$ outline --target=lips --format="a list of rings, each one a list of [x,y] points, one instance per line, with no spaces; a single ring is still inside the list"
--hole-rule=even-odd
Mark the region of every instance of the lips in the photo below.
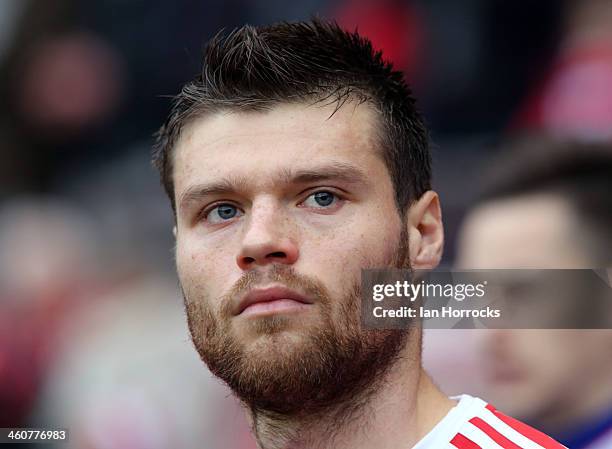
[[[302,304],[312,304],[313,301],[293,290],[280,286],[279,286],[262,289],[253,289],[239,301],[237,306],[234,311],[234,315],[239,315],[252,305],[263,303],[271,303],[277,301],[281,301],[285,302],[292,301]]]

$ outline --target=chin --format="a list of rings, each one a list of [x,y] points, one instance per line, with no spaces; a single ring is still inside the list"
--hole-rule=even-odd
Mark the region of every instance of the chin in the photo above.
[[[309,333],[309,329],[312,330],[319,325],[309,316],[310,320],[302,314],[276,314],[272,315],[253,317],[246,317],[235,322],[233,327],[242,338],[251,339],[261,336],[304,336]]]

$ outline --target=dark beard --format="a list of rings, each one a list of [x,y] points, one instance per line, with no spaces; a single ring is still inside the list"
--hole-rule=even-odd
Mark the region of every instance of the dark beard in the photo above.
[[[215,315],[206,298],[189,298],[184,294],[188,323],[194,344],[200,356],[214,374],[227,383],[237,397],[250,408],[254,414],[263,413],[277,416],[294,417],[318,414],[332,407],[362,398],[375,389],[408,341],[408,330],[368,330],[360,328],[361,282],[356,282],[340,303],[336,319],[332,319],[332,300],[324,286],[314,279],[296,273],[289,265],[275,264],[263,271],[252,271],[245,274],[220,303],[219,317]],[[230,299],[242,295],[256,285],[262,285],[263,281],[276,282],[291,288],[299,289],[314,299],[315,306],[320,308],[320,325],[309,328],[304,340],[297,343],[281,332],[291,323],[291,318],[279,316],[259,318],[250,324],[257,335],[266,335],[266,342],[260,351],[249,349],[235,336],[231,324]],[[406,269],[408,256],[407,245],[399,246],[389,266]],[[401,241],[408,238],[402,232]]]

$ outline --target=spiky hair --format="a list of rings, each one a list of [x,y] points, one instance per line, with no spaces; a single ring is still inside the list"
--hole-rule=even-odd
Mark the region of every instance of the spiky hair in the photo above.
[[[196,117],[224,110],[266,110],[280,103],[307,102],[335,102],[338,109],[349,99],[367,103],[375,109],[380,117],[378,139],[382,156],[388,169],[395,188],[396,202],[401,211],[430,187],[431,165],[427,133],[421,117],[416,109],[414,100],[401,72],[394,70],[392,64],[384,60],[381,52],[374,50],[370,41],[357,33],[343,30],[335,23],[327,23],[316,19],[308,22],[280,23],[263,27],[244,26],[224,35],[220,33],[209,42],[205,51],[203,70],[195,80],[186,84],[173,101],[168,119],[155,136],[153,159],[174,210],[173,150],[185,125]]]

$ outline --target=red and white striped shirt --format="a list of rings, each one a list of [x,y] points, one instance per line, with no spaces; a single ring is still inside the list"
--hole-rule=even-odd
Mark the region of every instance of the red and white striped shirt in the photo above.
[[[458,401],[457,405],[412,449],[566,449],[564,446],[542,433],[517,420],[503,414],[481,399],[466,395],[450,398]]]

